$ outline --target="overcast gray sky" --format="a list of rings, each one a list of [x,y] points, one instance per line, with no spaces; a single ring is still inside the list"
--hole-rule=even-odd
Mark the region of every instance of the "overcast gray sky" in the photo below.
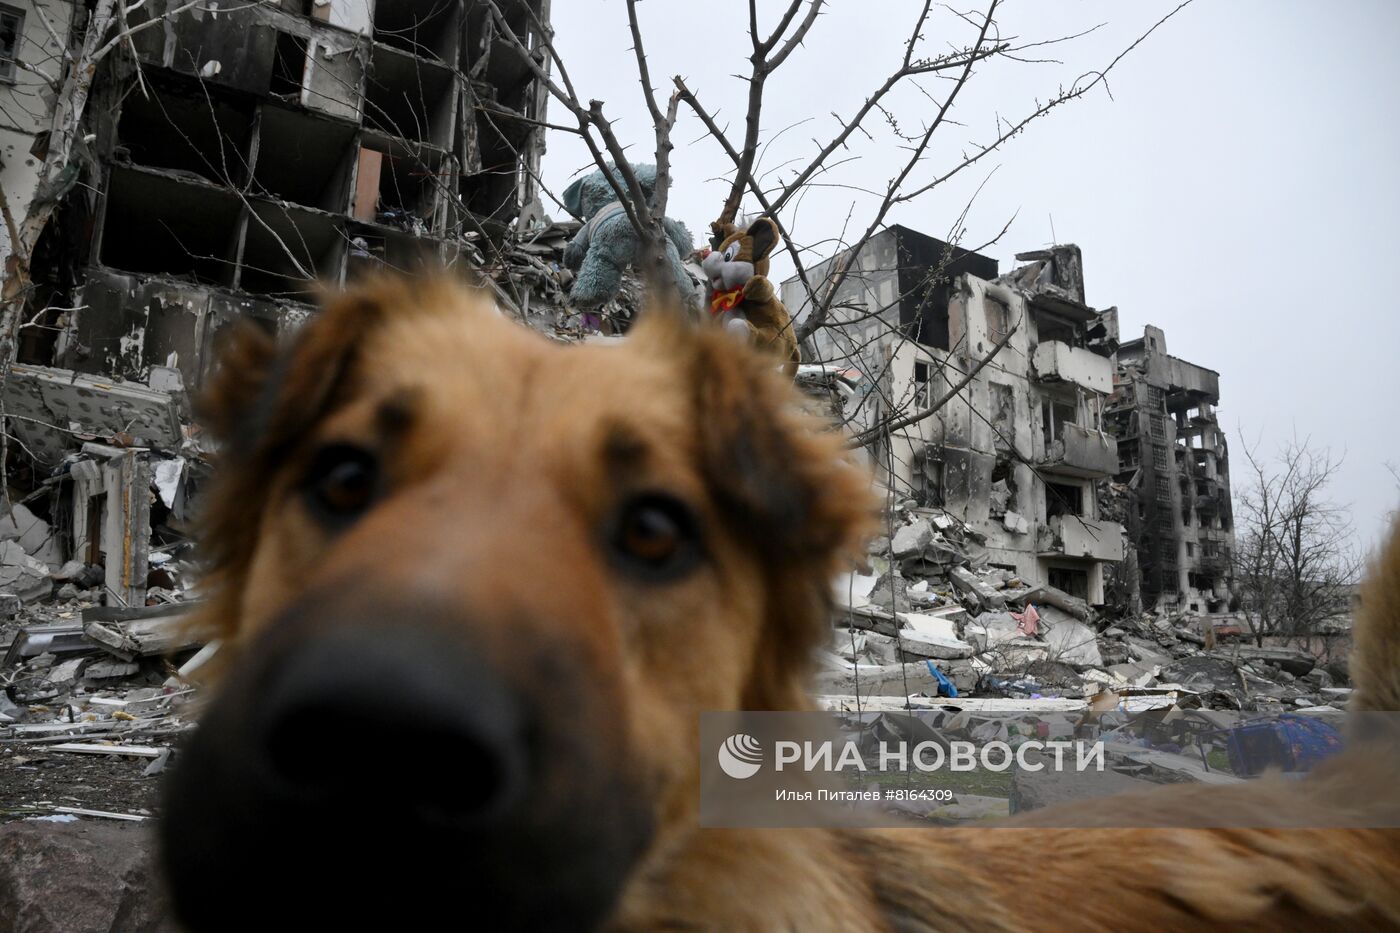
[[[1061,240],[1083,248],[1088,303],[1099,308],[1118,305],[1125,341],[1151,323],[1165,329],[1170,353],[1221,372],[1220,417],[1230,436],[1234,482],[1242,482],[1241,436],[1271,452],[1295,433],[1346,456],[1333,495],[1351,506],[1362,544],[1375,543],[1400,495],[1386,462],[1400,466],[1400,441],[1389,406],[1400,400],[1400,319],[1388,270],[1400,253],[1400,1],[1196,0],[1118,65],[1103,90],[1054,110],[974,167],[888,218],[944,239],[976,187],[985,183],[968,218],[964,246],[987,242],[1014,215],[1009,234],[985,251],[1010,269],[1014,253]],[[915,0],[836,0],[769,85],[764,128],[773,137],[760,166],[781,179],[824,140],[892,70],[919,5]],[[1003,35],[1034,42],[1105,25],[1084,38],[1026,53],[1061,63],[996,63],[974,74],[951,116],[960,122],[915,176],[927,181],[956,164],[963,148],[994,135],[997,115],[1015,120],[1086,71],[1101,69],[1175,3],[1012,0],[997,14]],[[733,76],[747,70],[746,4],[737,0],[698,6],[674,0],[647,0],[639,5],[652,75],[664,97],[677,73],[740,139],[746,85]],[[557,45],[581,96],[602,99],[636,161],[652,161],[653,144],[621,0],[553,0]],[[904,159],[889,128],[879,123],[845,155],[860,157],[833,170],[786,221],[798,243],[814,245],[812,260],[828,255],[849,213],[853,236],[871,220],[874,199],[847,186],[882,188]],[[669,214],[687,223],[698,238],[721,208],[727,159],[693,116],[681,108]],[[543,179],[557,194],[588,161],[586,149],[568,134],[552,134]],[[970,43],[976,34],[945,14],[924,35],[926,55]],[[916,131],[934,110],[929,100],[910,86],[892,108],[904,132]],[[771,29],[785,0],[758,0],[760,21]],[[934,81],[925,88],[941,98],[947,85]],[[551,120],[568,117],[554,105]]]

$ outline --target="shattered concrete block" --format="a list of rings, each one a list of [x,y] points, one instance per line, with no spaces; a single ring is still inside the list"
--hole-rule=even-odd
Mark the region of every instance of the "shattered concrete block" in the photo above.
[[[907,609],[909,605],[909,599],[907,593],[907,581],[896,572],[883,573],[868,594],[868,603],[872,605],[890,611]]]
[[[1081,621],[1089,619],[1089,608],[1086,601],[1056,588],[1046,585],[1038,585],[1017,598],[1024,605],[1034,603],[1039,607],[1043,605],[1050,605],[1063,610]]]
[[[113,658],[104,658],[93,662],[82,672],[84,679],[91,682],[102,682],[114,680],[124,680],[138,673],[140,669],[139,663],[128,662]]]
[[[0,540],[15,540],[25,552],[51,567],[61,564],[61,555],[50,524],[37,516],[22,503],[14,503],[9,515],[0,514]]]
[[[946,641],[958,641],[956,625],[955,621],[947,616],[917,613],[900,613],[896,616],[903,624],[904,628],[921,636]]]
[[[1008,612],[983,613],[964,627],[964,639],[972,643],[978,652],[994,649],[1005,643],[1020,637],[1019,624]]]
[[[1099,649],[1095,632],[1087,625],[1063,613],[1055,612],[1058,617],[1053,620],[1043,612],[1041,616],[1042,636],[1052,659],[1076,667],[1099,667],[1104,664]],[[1053,607],[1046,606],[1046,612],[1052,611]]]
[[[0,592],[12,594],[27,602],[47,597],[52,589],[48,566],[26,553],[16,540],[0,541]]]
[[[56,570],[52,574],[53,579],[60,582],[66,582],[72,580],[83,572],[86,566],[82,561],[76,560],[69,560],[63,564]]]
[[[912,629],[902,629],[900,633],[899,647],[906,654],[919,657],[946,660],[970,658],[974,653],[973,646],[959,639],[944,639]]]
[[[1003,527],[1009,532],[1017,534],[1027,534],[1030,530],[1030,525],[1028,521],[1025,517],[1014,511],[1006,511],[1003,517]]]
[[[853,608],[859,608],[868,604],[871,592],[880,580],[876,574],[864,575],[854,572],[850,572],[837,578],[833,587],[837,605]]]
[[[981,608],[1000,610],[1006,607],[1005,599],[999,592],[971,571],[962,567],[954,567],[949,572],[949,580],[958,591],[970,597],[978,603]]]
[[[922,519],[912,524],[902,527],[895,534],[892,543],[893,556],[897,559],[901,559],[920,556],[926,546],[933,541],[933,529],[929,522]]]
[[[78,678],[80,669],[89,659],[85,657],[77,657],[62,662],[51,667],[45,679],[47,683],[54,685],[62,685],[72,683]]]

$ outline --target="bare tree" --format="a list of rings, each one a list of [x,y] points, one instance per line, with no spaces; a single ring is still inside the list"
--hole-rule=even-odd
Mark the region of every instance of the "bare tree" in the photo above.
[[[999,59],[1035,63],[1038,50],[1074,39],[1086,33],[1029,39],[1003,35],[997,17],[1001,0],[987,0],[978,12],[965,12],[923,0],[909,16],[901,54],[884,78],[849,116],[833,115],[837,123],[799,166],[784,166],[786,178],[760,168],[764,147],[781,133],[816,114],[782,113],[784,128],[775,130],[764,97],[771,78],[818,31],[826,0],[787,0],[770,31],[759,20],[758,4],[750,0],[745,30],[749,52],[741,133],[732,138],[719,116],[720,108],[676,74],[666,112],[658,105],[635,0],[627,0],[626,9],[640,83],[653,127],[658,180],[649,202],[629,173],[624,156],[627,150],[604,115],[603,102],[586,97],[573,83],[555,44],[549,38],[534,49],[513,34],[496,0],[487,0],[496,28],[578,124],[568,130],[582,137],[596,166],[617,163],[621,182],[612,185],[632,224],[657,261],[662,242],[660,223],[670,182],[667,166],[677,119],[676,102],[684,103],[733,166],[726,196],[716,215],[717,223],[735,220],[747,198],[776,223],[804,296],[797,307],[790,307],[798,340],[804,347],[819,329],[843,330],[873,317],[879,319],[876,334],[863,342],[898,342],[909,338],[898,324],[884,324],[883,308],[870,306],[860,282],[862,249],[885,228],[891,211],[931,193],[984,160],[1049,112],[1094,90],[1107,88],[1109,74],[1131,51],[1192,1],[1174,7],[1107,63],[1056,89],[1015,118],[990,113],[992,128],[979,142],[963,139],[960,153],[939,165],[937,154],[957,147],[957,137],[940,150],[934,144],[967,127],[967,121],[952,117],[955,106],[983,64]],[[804,241],[796,219],[804,195],[827,184],[833,168],[859,157],[851,151],[859,140],[907,153],[891,178],[857,192],[840,236],[816,242]],[[987,354],[938,374],[951,390],[931,405],[916,406],[913,399],[882,398],[881,423],[858,433],[864,445],[933,414],[1007,344],[1003,339]],[[937,285],[951,256],[947,256],[919,287],[927,290]],[[955,246],[962,240],[967,208],[946,237]],[[817,271],[809,259],[817,251],[838,257]],[[977,249],[997,243],[1001,233]]]
[[[1235,580],[1240,588],[1252,634],[1261,645],[1265,636],[1303,637],[1315,632],[1324,620],[1346,609],[1348,590],[1358,579],[1361,563],[1347,509],[1330,498],[1330,488],[1342,461],[1327,449],[1317,449],[1306,439],[1288,441],[1272,459],[1261,456],[1256,448],[1245,447],[1245,456],[1250,468],[1249,481],[1239,494],[1236,528]]]

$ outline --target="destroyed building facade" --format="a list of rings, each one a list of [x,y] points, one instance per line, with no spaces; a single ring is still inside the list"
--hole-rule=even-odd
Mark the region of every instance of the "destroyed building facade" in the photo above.
[[[863,373],[862,392],[851,407],[858,425],[878,424],[885,416],[922,411],[948,392],[1009,333],[1005,348],[934,415],[893,431],[873,445],[878,475],[897,495],[952,514],[985,540],[988,564],[1099,604],[1104,600],[1104,564],[1123,557],[1123,526],[1100,517],[1096,484],[1118,472],[1117,450],[1102,424],[1106,401],[1113,391],[1117,311],[1098,312],[1086,304],[1079,248],[1065,245],[1016,257],[1027,264],[999,277],[996,261],[896,225],[871,239],[859,257],[835,256],[851,270],[836,297],[833,320],[859,323],[819,329],[815,337],[819,365]],[[791,281],[783,285],[792,307],[801,308],[799,284]],[[828,270],[820,266],[811,273],[819,279]]]
[[[1122,344],[1117,352],[1114,390],[1109,399],[1105,419],[1108,431],[1116,438],[1119,463],[1118,479],[1129,488],[1128,527],[1140,570],[1143,606],[1199,615],[1231,611],[1231,571],[1234,541],[1227,438],[1218,423],[1219,374],[1169,354],[1163,330],[1147,325],[1143,337]]]
[[[545,88],[494,25],[488,5],[470,0],[286,0],[272,2],[150,0],[130,10],[132,34],[98,65],[74,162],[82,170],[35,250],[18,358],[4,396],[22,456],[11,448],[11,486],[35,488],[34,511],[49,517],[65,558],[106,568],[106,600],[119,605],[145,604],[149,530],[182,513],[189,475],[202,457],[185,394],[201,386],[225,331],[243,319],[276,334],[292,330],[312,314],[317,290],[383,268],[468,265],[483,268],[521,221],[540,218],[536,179],[544,144]],[[44,143],[43,80],[11,65],[0,88],[0,153],[8,202],[20,212],[34,199]],[[0,5],[6,55],[57,62],[60,50],[35,10]],[[513,30],[534,48],[548,25],[548,0],[515,0],[500,5]],[[90,13],[83,3],[37,0],[61,36],[80,37]]]

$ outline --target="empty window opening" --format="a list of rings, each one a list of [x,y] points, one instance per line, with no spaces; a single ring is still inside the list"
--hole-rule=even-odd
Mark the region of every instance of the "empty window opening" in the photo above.
[[[186,276],[204,284],[231,285],[238,238],[240,206],[234,194],[200,183],[178,180],[122,166],[113,166],[109,175],[100,259],[107,266],[131,272]]]
[[[15,80],[20,46],[22,40],[24,16],[23,12],[13,7],[0,5],[0,81],[12,82]]]
[[[371,69],[366,81],[364,111],[365,125],[393,136],[446,148],[455,98],[452,93],[453,73],[444,67],[421,60],[401,51],[381,45],[375,45],[371,55]]]
[[[300,103],[306,64],[308,39],[289,33],[278,33],[274,54],[273,66],[269,86],[269,93],[294,102]]]
[[[419,56],[446,62],[453,60],[455,53],[455,39],[460,30],[455,20],[459,4],[439,0],[381,0],[374,4],[374,37],[376,41]]]
[[[1056,483],[1045,483],[1045,507],[1047,520],[1056,516],[1065,515],[1084,516],[1084,495],[1082,486]]]
[[[1056,441],[1061,440],[1063,435],[1063,424],[1077,422],[1076,407],[1073,403],[1056,402],[1046,398],[1042,403],[1042,421],[1045,443],[1047,448]]]
[[[261,109],[259,155],[253,170],[257,189],[264,193],[293,203],[337,213],[346,212],[352,159],[357,151],[354,145],[355,129],[340,122],[316,117],[307,112],[266,104]]]
[[[1048,581],[1050,585],[1078,598],[1087,600],[1089,594],[1088,581],[1088,574],[1085,570],[1051,567],[1048,571]]]
[[[1035,315],[1038,341],[1042,343],[1053,341],[1057,341],[1072,345],[1077,345],[1081,343],[1077,329],[1073,324],[1057,317],[1038,311]]]
[[[150,95],[130,94],[123,101],[117,125],[117,138],[113,153],[114,161],[197,175],[211,182],[238,187],[246,180],[253,113],[251,104],[222,99],[211,86],[208,97],[197,88],[181,82],[166,84],[148,76],[151,87]]]
[[[931,367],[927,362],[918,361],[914,362],[913,384],[913,402],[916,410],[922,410],[928,406],[930,399],[929,388]]]

